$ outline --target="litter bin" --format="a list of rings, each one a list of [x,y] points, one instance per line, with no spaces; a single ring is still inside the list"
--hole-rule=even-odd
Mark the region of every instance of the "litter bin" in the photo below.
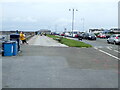
[[[11,42],[12,41],[16,41],[17,43],[17,50],[20,51],[20,38],[19,40],[20,35],[18,34],[11,34],[10,37]]]
[[[12,42],[8,41],[10,42],[4,42],[2,43],[3,45],[2,44],[3,48],[3,54],[1,55],[6,56],[13,56],[13,42]]]
[[[18,45],[16,40],[14,43],[13,41],[13,56],[16,56],[18,53]]]

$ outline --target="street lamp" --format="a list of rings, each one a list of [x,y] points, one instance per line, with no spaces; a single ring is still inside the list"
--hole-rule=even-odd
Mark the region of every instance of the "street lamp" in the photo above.
[[[69,11],[72,11],[72,38],[73,36],[74,24],[74,11],[79,11],[76,9],[69,9]]]
[[[66,33],[67,29],[68,28],[64,28],[64,32]]]

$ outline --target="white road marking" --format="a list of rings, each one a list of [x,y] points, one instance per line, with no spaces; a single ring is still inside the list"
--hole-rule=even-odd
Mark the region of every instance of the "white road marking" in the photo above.
[[[112,47],[107,46],[106,48],[115,52],[120,53],[120,51],[114,50],[112,50]],[[97,49],[101,47],[99,47],[94,47],[94,49]]]
[[[107,47],[107,49],[112,50],[110,47]]]
[[[98,48],[103,48],[103,46],[98,46]]]
[[[94,49],[98,50],[97,46],[96,48],[95,46]]]
[[[114,49],[115,52],[120,53],[119,51],[115,50]],[[106,47],[110,50],[113,50],[109,47]]]
[[[120,53],[119,51],[115,50],[114,49],[115,52]]]
[[[103,50],[99,50],[99,51],[112,57],[116,59],[120,60],[120,58],[117,57],[104,51]]]
[[[106,47],[110,48],[114,48],[111,46],[106,46]]]
[[[112,49],[112,47],[110,46],[94,46],[97,48],[108,48]]]
[[[95,47],[93,48],[97,50],[98,50],[103,53],[112,57],[118,60],[120,60],[120,58],[117,57],[104,51],[99,49]],[[117,49],[116,52],[118,52]],[[109,47],[109,49],[110,49],[110,48]]]

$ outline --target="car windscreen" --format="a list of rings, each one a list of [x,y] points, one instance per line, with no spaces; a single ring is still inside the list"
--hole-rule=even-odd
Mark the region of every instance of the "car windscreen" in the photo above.
[[[120,38],[120,34],[118,37]]]
[[[73,32],[74,34],[78,34],[78,32]]]

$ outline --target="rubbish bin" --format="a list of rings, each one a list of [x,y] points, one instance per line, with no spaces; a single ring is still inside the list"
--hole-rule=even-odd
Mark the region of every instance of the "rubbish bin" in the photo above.
[[[18,34],[11,34],[10,36],[10,40],[13,41],[17,41],[17,50],[20,51],[20,38],[19,40],[20,35]]]
[[[18,53],[18,45],[16,40],[14,43],[13,41],[13,56],[16,56]]]
[[[1,55],[6,56],[13,56],[13,42],[9,42],[11,41],[7,42],[4,42],[3,45],[3,54]]]

